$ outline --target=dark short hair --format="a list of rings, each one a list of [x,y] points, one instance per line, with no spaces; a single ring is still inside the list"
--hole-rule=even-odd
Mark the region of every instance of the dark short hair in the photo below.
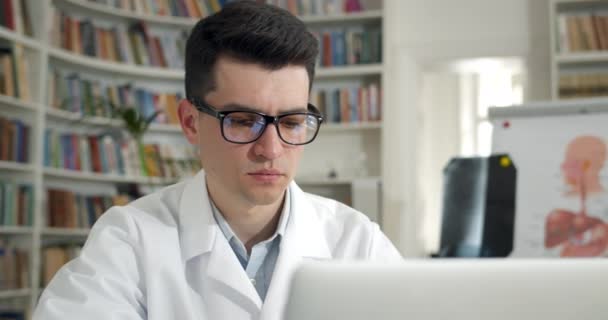
[[[185,83],[186,97],[190,99],[197,96],[201,98],[215,87],[214,67],[219,56],[227,56],[245,62],[257,63],[270,70],[275,70],[291,65],[305,66],[309,79],[309,91],[312,86],[315,68],[315,62],[318,51],[318,44],[316,39],[307,29],[305,24],[286,10],[270,5],[257,3],[253,1],[237,1],[226,4],[223,9],[216,13],[200,20],[193,28],[186,44],[185,71]]]

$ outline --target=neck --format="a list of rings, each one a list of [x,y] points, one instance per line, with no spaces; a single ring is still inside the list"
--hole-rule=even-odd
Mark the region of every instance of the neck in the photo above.
[[[224,197],[209,190],[209,196],[239,240],[244,244],[248,254],[250,254],[252,247],[256,244],[269,238],[274,234],[277,229],[284,203],[285,194],[274,203],[267,205],[257,205],[235,201],[233,197]]]

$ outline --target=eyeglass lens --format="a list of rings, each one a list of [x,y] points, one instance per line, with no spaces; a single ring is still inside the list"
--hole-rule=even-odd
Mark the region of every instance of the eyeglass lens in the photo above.
[[[234,112],[227,115],[223,121],[223,132],[226,139],[233,142],[242,143],[252,142],[261,136],[265,127],[265,121],[264,117],[258,114],[249,112]],[[285,115],[280,118],[277,127],[280,136],[286,143],[295,144],[304,144],[310,142],[314,137],[319,126],[319,121],[315,116],[303,114],[295,114],[291,115]]]

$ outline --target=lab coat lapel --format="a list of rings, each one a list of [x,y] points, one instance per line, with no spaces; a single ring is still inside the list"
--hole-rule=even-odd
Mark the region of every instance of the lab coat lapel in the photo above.
[[[262,301],[254,287],[251,283],[244,270],[224,236],[219,232],[214,247],[210,254],[207,273],[207,279],[214,291],[219,292],[226,297],[250,312],[259,313],[262,306]]]
[[[180,206],[180,238],[182,249],[182,256],[189,275],[191,271],[199,276],[199,285],[193,288],[207,300],[212,295],[220,295],[240,306],[249,313],[259,313],[262,303],[258,293],[250,282],[228,242],[225,238],[212,215],[210,200],[208,196],[204,172],[202,170],[185,187]],[[188,263],[202,260],[193,258],[209,254],[206,266],[200,263]],[[215,307],[213,305],[209,305],[210,310]],[[209,292],[202,288],[209,288]]]
[[[281,241],[279,256],[276,263],[268,293],[266,297],[262,311],[261,319],[266,320],[277,319],[281,319],[283,315],[285,305],[287,301],[292,274],[302,260],[310,258],[315,259],[331,259],[331,252],[328,247],[319,217],[307,198],[307,196],[293,181],[290,186],[291,206],[291,212],[284,237]]]

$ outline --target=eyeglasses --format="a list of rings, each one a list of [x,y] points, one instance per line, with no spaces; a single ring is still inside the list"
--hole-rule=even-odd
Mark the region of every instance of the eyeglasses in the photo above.
[[[274,124],[276,128],[278,135],[283,142],[292,145],[304,145],[312,142],[316,137],[323,119],[319,111],[314,105],[310,104],[307,107],[310,112],[290,112],[275,116],[270,116],[259,112],[238,110],[220,111],[201,100],[197,98],[188,99],[195,107],[199,111],[207,114],[219,119],[222,135],[225,140],[232,143],[241,144],[246,144],[254,142],[261,137],[266,128],[270,124]]]

